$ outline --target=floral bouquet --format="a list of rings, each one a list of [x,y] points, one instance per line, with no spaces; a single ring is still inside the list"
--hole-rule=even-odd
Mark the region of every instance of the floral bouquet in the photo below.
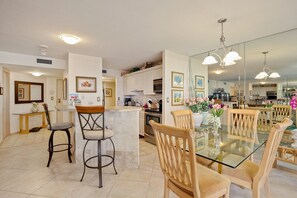
[[[211,100],[211,101],[207,98],[189,98],[191,99],[186,99],[185,102],[186,106],[188,106],[190,110],[194,113],[205,112],[207,112],[212,104],[214,103],[214,100]]]
[[[223,104],[211,104],[209,107],[211,108],[210,115],[208,118],[208,121],[214,125],[216,127],[220,128],[221,126],[221,122],[220,118],[223,114],[226,109],[227,111],[227,106],[226,106]]]

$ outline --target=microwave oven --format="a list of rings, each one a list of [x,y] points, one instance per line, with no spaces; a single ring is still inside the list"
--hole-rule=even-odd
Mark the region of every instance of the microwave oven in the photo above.
[[[155,93],[162,93],[162,79],[157,79],[153,80],[153,89]]]

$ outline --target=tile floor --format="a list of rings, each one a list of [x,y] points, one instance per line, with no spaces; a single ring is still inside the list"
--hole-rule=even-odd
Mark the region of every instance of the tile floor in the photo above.
[[[155,146],[140,140],[140,167],[137,169],[126,169],[122,167],[117,167],[119,174],[115,175],[111,166],[103,169],[103,188],[98,189],[98,175],[96,170],[87,169],[84,181],[79,182],[82,172],[82,164],[68,163],[66,152],[55,153],[49,169],[46,166],[48,158],[47,147],[48,138],[51,133],[44,129],[39,132],[26,135],[14,134],[7,138],[0,146],[0,198],[42,198],[46,197],[69,198],[99,198],[103,197],[114,198],[158,198],[163,196],[163,177],[160,169]],[[283,197],[290,198],[297,197],[297,167],[283,163],[279,163],[279,167],[271,172],[270,183],[273,198]],[[246,189],[242,189],[235,185],[231,185],[230,197],[251,197],[251,192]],[[67,140],[62,132],[56,137],[55,141],[60,142]],[[255,154],[255,159],[261,159],[261,150]],[[169,197],[176,197],[172,192]]]

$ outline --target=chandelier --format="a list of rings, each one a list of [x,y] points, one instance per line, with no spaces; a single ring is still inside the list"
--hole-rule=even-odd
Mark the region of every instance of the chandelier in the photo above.
[[[267,66],[266,61],[266,54],[269,52],[262,52],[263,55],[264,53],[264,64],[263,71],[258,74],[257,75],[255,78],[256,79],[267,79],[267,77],[272,78],[278,78],[280,77],[279,73],[275,72],[271,72],[273,71]]]
[[[220,66],[225,67],[223,66],[228,66],[236,64],[235,60],[236,61],[241,59],[241,58],[238,53],[231,48],[230,50],[227,50],[225,44],[225,39],[223,31],[223,25],[227,20],[226,18],[222,18],[217,21],[217,22],[221,24],[221,34],[219,47],[215,50],[211,52],[209,52],[208,56],[205,58],[202,64],[205,65],[210,65],[218,63],[217,59],[216,61],[215,55],[219,60],[219,62]],[[221,50],[221,47],[224,51],[224,56],[222,59],[217,53],[220,48]]]

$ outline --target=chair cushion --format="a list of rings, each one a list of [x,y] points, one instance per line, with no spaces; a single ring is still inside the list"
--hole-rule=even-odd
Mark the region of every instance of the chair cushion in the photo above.
[[[49,130],[63,130],[68,129],[72,127],[72,123],[66,122],[64,123],[57,123],[51,124],[51,129],[48,127]]]
[[[93,130],[89,131],[85,130],[83,131],[85,138],[85,139],[92,140],[99,140],[103,139],[103,130]],[[113,136],[113,131],[109,129],[105,129],[104,132],[104,138],[109,138]]]
[[[224,192],[224,189],[229,189],[230,183],[231,183],[229,179],[222,175],[202,165],[198,164],[197,165],[198,179],[200,191],[201,193],[201,197],[211,197],[219,191]]]
[[[247,184],[251,185],[254,177],[255,177],[259,169],[259,166],[251,161],[250,160],[246,160],[240,165],[236,168],[231,168],[223,165],[222,168],[222,174],[228,177],[232,182],[240,185],[244,183]],[[213,168],[217,169],[218,168],[213,166]],[[241,181],[243,182],[238,182],[236,181]]]

